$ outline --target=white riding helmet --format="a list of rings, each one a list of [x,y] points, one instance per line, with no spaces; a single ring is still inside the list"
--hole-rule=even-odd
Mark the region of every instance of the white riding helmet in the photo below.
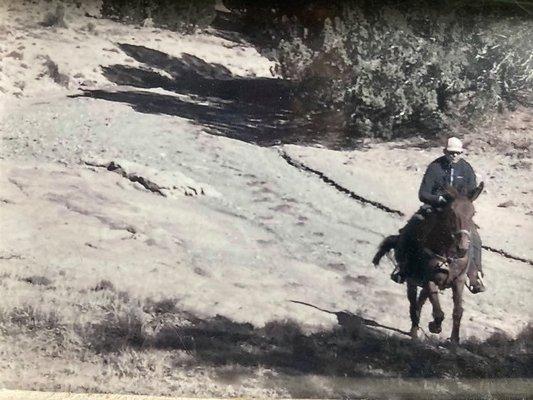
[[[450,137],[447,142],[446,146],[444,150],[449,152],[453,152],[462,153],[463,151],[462,141],[459,138],[455,137]]]

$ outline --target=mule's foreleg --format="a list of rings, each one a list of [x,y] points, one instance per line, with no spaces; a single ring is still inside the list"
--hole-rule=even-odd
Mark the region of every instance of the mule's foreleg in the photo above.
[[[464,283],[465,282],[459,279],[454,284],[452,287],[453,293],[453,301],[454,305],[453,310],[453,324],[451,337],[451,341],[455,343],[459,343],[459,338],[460,326],[463,313],[463,307],[462,305],[463,299]]]
[[[438,295],[438,289],[437,285],[433,282],[429,282],[428,287],[429,295],[429,299],[432,305],[433,309],[432,315],[434,320],[428,324],[428,328],[431,333],[439,333],[443,330],[441,326],[444,319],[444,314],[441,307]]]

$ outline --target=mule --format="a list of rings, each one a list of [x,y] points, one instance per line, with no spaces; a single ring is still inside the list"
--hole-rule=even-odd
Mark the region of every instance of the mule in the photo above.
[[[418,338],[420,333],[419,323],[422,308],[425,302],[429,299],[433,307],[433,320],[428,324],[429,331],[433,333],[441,333],[444,316],[439,300],[439,290],[451,288],[453,293],[453,326],[450,339],[455,343],[459,343],[460,335],[460,326],[463,313],[463,293],[467,280],[467,272],[471,255],[470,236],[474,225],[473,218],[475,211],[473,203],[483,189],[483,182],[468,194],[462,194],[453,188],[446,188],[450,200],[445,207],[434,213],[431,219],[420,223],[421,227],[415,233],[415,240],[418,245],[418,249],[412,249],[406,268],[407,295],[410,306],[411,329],[410,334],[413,339]],[[392,249],[396,249],[398,242],[399,235],[390,235],[382,241],[373,260],[374,265],[378,265],[381,258]],[[418,295],[418,286],[422,289]]]

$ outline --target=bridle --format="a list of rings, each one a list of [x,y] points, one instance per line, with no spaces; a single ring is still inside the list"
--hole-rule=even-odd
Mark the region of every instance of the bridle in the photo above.
[[[437,253],[426,247],[424,247],[423,250],[426,254],[433,258],[437,259],[442,262],[438,265],[439,268],[443,268],[447,270],[449,269],[449,265],[457,261],[460,258],[454,257],[449,257],[443,256]]]
[[[471,234],[470,230],[462,229],[461,229],[457,231],[456,232],[451,234],[454,238],[460,234],[464,234],[468,237],[470,238]]]
[[[448,276],[443,283],[442,286],[448,285],[454,281],[460,276],[464,274],[468,268],[469,264],[468,257],[468,249],[466,255],[467,259],[460,271],[454,271],[453,276],[451,276],[451,270],[456,268],[452,268],[457,265],[462,259],[455,254],[451,256],[439,254],[428,247],[424,247],[423,252],[427,254],[432,259],[436,260],[437,262],[435,266],[437,270],[442,270],[446,272]],[[471,229],[458,229],[449,233],[453,242],[453,245],[458,246],[458,241],[462,239],[461,236],[464,235],[468,241],[468,247],[470,247],[472,235]],[[472,292],[472,288],[465,282],[465,286]]]
[[[424,247],[423,250],[426,254],[432,258],[439,260],[437,267],[439,269],[445,270],[449,275],[450,271],[450,267],[457,262],[461,258],[450,256],[444,256],[435,252],[428,247]],[[450,234],[453,239],[456,239],[458,235],[464,234],[470,239],[471,235],[471,231],[466,229],[460,229]],[[454,279],[455,279],[465,271],[469,263],[465,263],[465,269],[459,273]]]

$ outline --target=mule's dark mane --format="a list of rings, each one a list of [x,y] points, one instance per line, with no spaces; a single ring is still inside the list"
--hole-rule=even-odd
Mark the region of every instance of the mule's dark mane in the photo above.
[[[471,197],[470,199],[471,194],[464,191],[460,191],[455,188],[455,187],[451,186],[447,186],[444,190],[447,195],[453,200],[467,200],[471,202],[472,202]]]
[[[466,195],[465,194],[461,194],[455,187],[451,186],[447,186],[445,189],[445,191],[452,199],[456,199],[462,196],[466,197]]]
[[[438,254],[445,255],[453,243],[453,239],[451,235],[452,231],[452,227],[450,225],[450,216],[453,212],[451,207],[447,206],[435,216],[432,217],[436,219],[433,223],[432,229],[426,232],[417,232],[418,239],[422,247],[430,249]]]
[[[452,224],[452,216],[456,216],[460,219],[464,221],[469,225],[473,223],[466,214],[469,206],[473,207],[473,203],[467,194],[463,194],[452,187],[446,190],[452,196],[452,200],[438,212],[431,217],[434,218],[432,229],[428,231],[421,231],[417,232],[418,238],[422,245],[431,248],[433,251],[446,253],[448,251],[447,247],[451,246],[453,243],[452,235],[455,228]],[[453,207],[456,203],[461,203],[467,207]],[[426,222],[431,224],[431,220]]]

